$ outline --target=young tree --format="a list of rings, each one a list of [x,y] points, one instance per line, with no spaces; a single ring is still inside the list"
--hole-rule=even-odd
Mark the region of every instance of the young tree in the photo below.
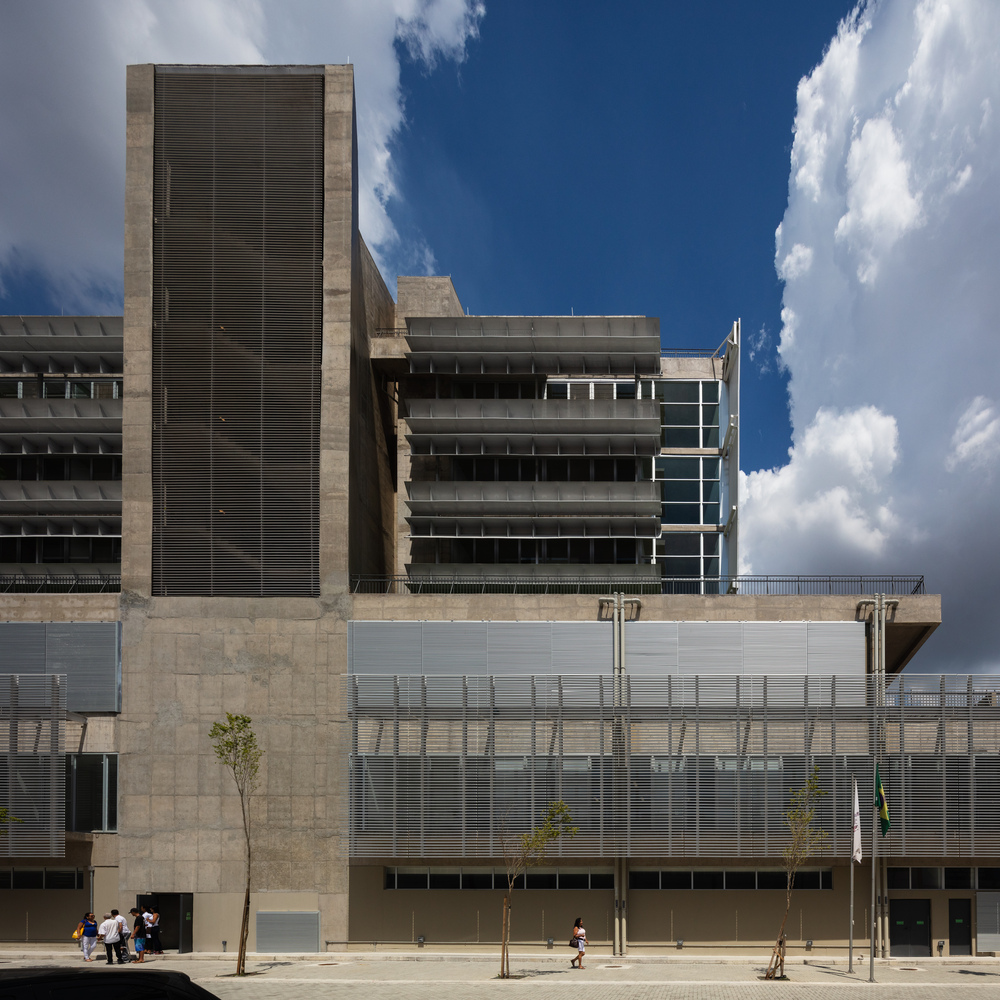
[[[251,842],[249,802],[257,783],[259,765],[263,750],[259,747],[250,717],[226,712],[226,721],[214,723],[209,733],[216,755],[230,769],[239,793],[245,837],[246,867],[246,879],[244,903],[237,961],[237,975],[245,975],[246,947],[249,929],[252,849]]]
[[[544,860],[548,846],[562,836],[574,837],[579,829],[571,825],[572,819],[568,806],[561,800],[549,802],[542,816],[542,823],[527,833],[511,834],[508,830],[505,822],[501,824],[499,835],[501,849],[506,867],[507,889],[504,896],[503,907],[500,978],[509,978],[509,944],[511,921],[511,900],[517,879],[526,872],[526,868],[540,864]]]
[[[826,831],[814,825],[816,805],[819,799],[829,793],[819,787],[819,769],[815,766],[806,783],[799,790],[790,789],[791,805],[783,817],[789,832],[789,843],[783,852],[786,874],[786,908],[766,974],[765,980],[784,976],[785,939],[785,929],[791,903],[791,898],[796,872],[803,863],[820,849],[828,836]]]

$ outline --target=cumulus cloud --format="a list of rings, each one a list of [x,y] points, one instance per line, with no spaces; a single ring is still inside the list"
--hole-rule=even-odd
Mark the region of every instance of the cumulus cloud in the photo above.
[[[750,473],[743,481],[740,540],[745,567],[758,571],[925,573],[929,589],[943,594],[944,625],[920,655],[922,669],[1000,669],[992,568],[1000,557],[1000,538],[982,527],[995,519],[996,500],[985,486],[1000,462],[1000,409],[995,401],[1000,365],[994,345],[1000,290],[994,272],[1000,253],[1000,136],[993,111],[1000,99],[1000,5],[987,0],[883,0],[860,6],[842,23],[818,66],[799,83],[790,165],[788,206],[776,235],[775,268],[784,285],[779,353],[788,374],[793,443],[787,466]]]
[[[882,484],[899,460],[898,431],[895,419],[872,406],[841,413],[822,407],[791,450],[789,463],[783,467],[753,472],[741,478],[741,500],[753,517],[745,532],[752,533],[750,552],[780,551],[789,547],[788,557],[798,565],[790,568],[806,572],[821,564],[828,573],[858,571],[858,562],[872,564],[886,553],[887,544],[898,524],[889,498],[882,494]],[[752,566],[745,557],[744,570]]]
[[[910,192],[910,167],[903,155],[901,145],[889,119],[885,116],[864,122],[860,135],[852,140],[846,163],[848,183],[846,198],[848,209],[838,222],[835,232],[836,239],[849,241],[861,259],[857,270],[858,280],[869,285],[876,276],[879,255],[889,250],[908,231],[921,223],[922,217],[919,196]]]
[[[795,280],[808,272],[812,264],[813,252],[811,248],[800,243],[796,243],[785,257],[778,267],[779,277],[786,282]]]
[[[399,82],[401,49],[430,70],[443,61],[462,62],[486,9],[476,0],[264,0],[8,0],[0,16],[0,191],[18,193],[0,203],[0,295],[5,275],[15,269],[32,270],[50,282],[67,311],[121,311],[124,172],[125,65],[142,62],[237,63],[332,63],[354,61],[359,129],[360,226],[390,282],[398,271],[434,266],[433,251],[415,233],[402,240],[393,219],[393,202],[400,197],[391,148],[407,121]]]

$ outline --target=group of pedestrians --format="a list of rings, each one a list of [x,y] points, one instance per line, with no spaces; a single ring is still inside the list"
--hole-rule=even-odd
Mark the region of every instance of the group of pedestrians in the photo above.
[[[107,965],[124,964],[133,959],[128,950],[128,940],[132,940],[135,953],[135,962],[144,963],[146,954],[163,954],[159,936],[159,914],[152,908],[143,912],[134,907],[129,912],[134,919],[131,930],[126,918],[116,909],[104,914],[104,921],[99,925],[93,912],[85,912],[74,935],[80,941],[86,963],[95,960],[93,953],[98,942],[103,943],[107,957]]]

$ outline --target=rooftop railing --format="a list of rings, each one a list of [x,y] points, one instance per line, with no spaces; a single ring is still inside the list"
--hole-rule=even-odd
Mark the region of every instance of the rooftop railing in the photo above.
[[[653,578],[637,576],[608,577],[560,575],[556,576],[477,576],[457,574],[451,576],[434,574],[425,576],[376,576],[360,575],[352,578],[352,592],[359,594],[603,594],[617,591],[632,594],[788,596],[850,596],[880,593],[896,596],[925,594],[924,576],[765,576],[671,577]]]
[[[693,358],[720,358],[724,353],[724,344],[723,347],[714,349],[706,348],[661,348],[661,357],[668,358],[672,357]]]

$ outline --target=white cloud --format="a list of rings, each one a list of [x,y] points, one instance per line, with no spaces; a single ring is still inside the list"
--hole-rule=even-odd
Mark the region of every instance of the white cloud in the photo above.
[[[982,396],[977,396],[969,405],[959,419],[951,439],[952,453],[947,456],[944,466],[953,473],[964,464],[975,470],[988,468],[1000,454],[1000,417],[993,402]]]
[[[783,281],[792,281],[806,274],[812,265],[813,253],[812,248],[797,242],[777,267],[779,276]]]
[[[887,543],[899,526],[889,497],[883,494],[882,484],[899,459],[896,420],[871,406],[841,413],[821,408],[790,451],[790,463],[780,468],[753,472],[741,478],[742,524],[741,557],[746,568],[757,565],[760,554],[784,550],[781,572],[810,571],[819,564],[825,567],[822,572],[857,571],[859,560],[864,564],[886,553]]]
[[[842,24],[818,67],[799,84],[787,208],[777,234],[775,265],[784,285],[780,358],[788,373],[794,444],[786,467],[749,473],[744,482],[741,541],[745,562],[756,572],[925,572],[930,590],[944,594],[944,626],[919,656],[923,668],[1000,669],[1000,628],[996,624],[993,568],[1000,559],[1000,536],[982,527],[995,519],[996,497],[984,486],[1000,462],[1000,408],[995,401],[1000,375],[995,329],[1000,297],[995,271],[1000,254],[1000,134],[992,111],[1000,97],[1000,5],[990,0],[885,0],[861,7]],[[807,270],[794,258],[797,245],[813,251]]]
[[[907,232],[922,222],[919,196],[910,192],[910,168],[902,154],[902,149],[889,118],[881,116],[865,122],[860,133],[851,143],[846,166],[849,185],[846,196],[848,210],[839,220],[835,232],[836,238],[852,244],[861,259],[857,271],[859,280],[869,285],[876,277],[879,256],[890,249]]]
[[[57,289],[68,311],[121,310],[124,168],[125,64],[144,62],[237,63],[355,63],[359,129],[360,225],[390,284],[397,271],[433,263],[433,252],[416,236],[403,245],[392,218],[392,201],[400,195],[390,149],[407,119],[399,82],[398,41],[429,70],[442,61],[461,62],[485,12],[480,0],[212,0],[7,0],[0,12],[0,190],[18,194],[0,201],[0,286],[11,267],[36,267]]]

